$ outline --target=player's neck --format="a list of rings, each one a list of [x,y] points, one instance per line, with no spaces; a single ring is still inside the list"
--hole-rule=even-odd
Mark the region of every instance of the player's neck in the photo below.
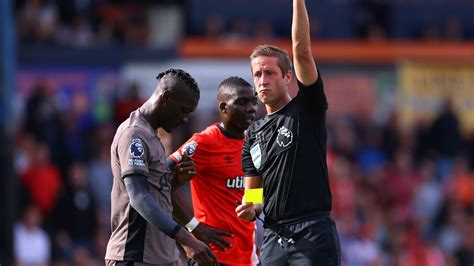
[[[271,114],[278,111],[279,110],[285,106],[291,101],[291,96],[290,98],[289,94],[286,94],[280,101],[274,104],[266,104],[265,106],[267,114]]]
[[[159,124],[153,123],[152,114],[146,104],[145,104],[138,108],[140,113],[144,118],[150,125],[152,128],[156,130],[157,129],[161,126],[157,125]]]
[[[229,125],[225,125],[224,122],[221,122],[218,126],[223,134],[228,137],[231,138],[240,139],[244,138],[244,132],[240,130],[234,129]]]

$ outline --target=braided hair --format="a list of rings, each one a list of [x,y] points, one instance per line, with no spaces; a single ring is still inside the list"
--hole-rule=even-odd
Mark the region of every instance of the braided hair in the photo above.
[[[167,77],[173,77],[187,85],[188,88],[191,89],[195,96],[199,98],[200,94],[200,91],[197,83],[193,77],[190,74],[183,70],[179,69],[174,69],[172,68],[158,74],[156,78],[159,82],[162,78]]]

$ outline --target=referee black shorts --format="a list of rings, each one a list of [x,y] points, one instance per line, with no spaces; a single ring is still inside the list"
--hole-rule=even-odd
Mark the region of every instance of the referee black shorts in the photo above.
[[[341,266],[341,260],[340,243],[334,220],[328,214],[327,216],[319,217],[310,220],[283,226],[276,228],[266,228],[262,249],[262,253],[260,257],[261,265],[277,266],[282,265],[309,266],[313,265],[322,266]]]

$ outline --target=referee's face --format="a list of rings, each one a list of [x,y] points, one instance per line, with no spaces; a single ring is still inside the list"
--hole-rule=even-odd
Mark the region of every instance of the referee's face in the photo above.
[[[278,57],[261,56],[253,59],[251,62],[252,71],[254,84],[259,98],[264,104],[271,106],[277,106],[283,102],[288,91],[288,85],[291,75],[287,72],[284,76],[278,64]]]

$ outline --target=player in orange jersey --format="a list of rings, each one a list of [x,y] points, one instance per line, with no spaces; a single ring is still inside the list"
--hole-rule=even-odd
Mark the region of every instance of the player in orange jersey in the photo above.
[[[185,153],[195,161],[197,174],[191,181],[191,187],[194,216],[187,225],[188,229],[195,230],[201,225],[231,233],[232,237],[217,236],[213,239],[208,239],[211,248],[216,255],[221,265],[253,265],[257,262],[254,246],[254,233],[255,223],[238,218],[235,212],[235,208],[243,197],[244,191],[244,185],[241,154],[244,141],[244,132],[255,118],[257,98],[251,85],[241,77],[231,77],[226,79],[220,84],[217,97],[218,107],[222,122],[213,124],[201,132],[195,134],[175,152],[170,156],[169,165],[180,161]]]

